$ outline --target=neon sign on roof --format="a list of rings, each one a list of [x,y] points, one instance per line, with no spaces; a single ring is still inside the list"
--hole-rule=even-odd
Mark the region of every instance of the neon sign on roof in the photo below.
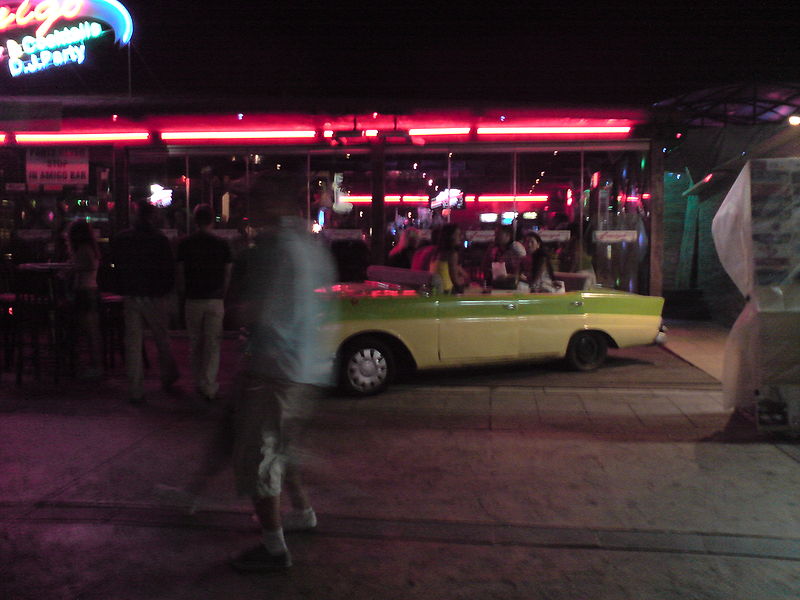
[[[103,37],[107,32],[101,23],[109,24],[114,34],[115,42],[120,45],[129,44],[133,30],[132,18],[126,8],[116,0],[23,0],[0,6],[0,35],[6,34],[5,45],[0,46],[0,64],[5,62],[12,78],[70,64],[83,64],[87,57],[87,42]]]

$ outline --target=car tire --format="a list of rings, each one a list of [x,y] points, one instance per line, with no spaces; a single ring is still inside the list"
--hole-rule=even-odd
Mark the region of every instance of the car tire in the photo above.
[[[390,346],[378,338],[365,336],[347,343],[340,353],[339,383],[344,392],[358,396],[367,396],[377,394],[385,390],[394,376],[396,368],[396,362]]]
[[[591,371],[596,369],[603,364],[607,356],[608,344],[604,336],[597,332],[581,331],[574,334],[570,340],[565,358],[566,363],[571,369],[579,371]]]

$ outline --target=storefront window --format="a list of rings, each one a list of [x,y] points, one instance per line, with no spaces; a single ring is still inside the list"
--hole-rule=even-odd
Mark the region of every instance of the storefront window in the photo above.
[[[372,178],[372,166],[369,154],[365,152],[355,153],[344,152],[324,155],[312,155],[310,161],[311,220],[330,230],[349,230],[349,236],[361,237],[357,230],[369,237],[371,222]]]
[[[165,153],[145,152],[140,153],[132,152],[130,157],[128,170],[130,199],[135,202],[142,199],[148,199],[159,207],[157,222],[168,237],[174,241],[178,236],[187,233],[187,218],[191,209],[187,201],[187,192],[191,193],[191,180],[187,181],[187,159],[183,156],[172,156]],[[131,206],[128,214],[132,216]]]
[[[14,262],[50,260],[64,260],[66,256],[65,231],[70,222],[76,219],[84,219],[90,223],[102,243],[114,229],[112,189],[112,149],[105,147],[82,149],[59,147],[49,147],[38,149],[6,149],[0,156],[0,169],[4,182],[0,204],[0,242],[6,254],[10,254]]]
[[[585,160],[586,169],[590,176],[587,187],[584,191],[584,233],[585,249],[591,257],[591,262],[598,281],[603,286],[635,292],[647,290],[648,286],[650,235],[650,203],[647,156],[644,152],[624,152],[586,153]]]
[[[371,236],[372,164],[370,155],[365,151],[311,155],[310,160],[310,200],[312,225],[323,233],[330,246],[336,263],[339,281],[364,281],[370,258],[369,241]]]
[[[556,271],[570,271],[577,270],[576,256],[581,236],[580,227],[581,153],[554,150],[545,152],[521,152],[516,155],[517,226],[518,237],[530,231],[538,233],[542,239],[552,258],[553,266]]]

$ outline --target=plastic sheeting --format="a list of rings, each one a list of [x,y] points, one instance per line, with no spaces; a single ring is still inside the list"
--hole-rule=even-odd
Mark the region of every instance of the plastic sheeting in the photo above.
[[[712,233],[715,245],[721,264],[743,295],[747,297],[752,293],[754,282],[753,275],[752,236],[750,198],[750,164],[748,163],[740,173],[720,207],[712,223]]]
[[[723,374],[723,394],[727,407],[752,407],[757,400],[757,405],[785,405],[789,397],[794,405],[800,380],[800,158],[792,159],[766,159],[753,161],[745,166],[719,209],[712,226],[715,245],[722,265],[749,302],[730,331],[726,347]],[[788,428],[800,428],[800,421],[788,417],[780,424]],[[782,415],[796,415],[796,408],[789,407]]]

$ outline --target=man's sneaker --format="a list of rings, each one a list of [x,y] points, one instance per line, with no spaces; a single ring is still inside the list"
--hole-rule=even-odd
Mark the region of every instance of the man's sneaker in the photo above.
[[[312,510],[305,511],[295,510],[282,517],[282,527],[284,532],[300,532],[313,530],[317,525],[316,513]]]
[[[292,563],[290,555],[288,551],[278,555],[271,555],[263,544],[259,545],[244,552],[230,562],[231,566],[236,570],[240,572],[272,572],[283,571],[291,567]]]

